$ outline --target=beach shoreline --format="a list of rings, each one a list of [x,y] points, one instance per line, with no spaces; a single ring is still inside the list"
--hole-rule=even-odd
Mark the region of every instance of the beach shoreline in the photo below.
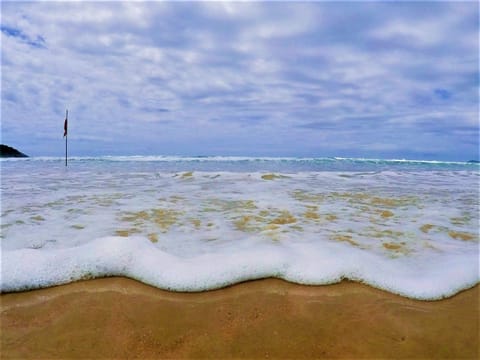
[[[1,295],[1,345],[2,359],[29,358],[314,358],[479,358],[479,285],[447,299],[434,301],[421,301],[409,299],[361,284],[347,281],[338,284],[325,286],[311,286],[299,285],[276,279],[267,279],[244,282],[222,289],[198,293],[180,293],[161,290],[127,278],[113,277],[85,281],[39,290]]]

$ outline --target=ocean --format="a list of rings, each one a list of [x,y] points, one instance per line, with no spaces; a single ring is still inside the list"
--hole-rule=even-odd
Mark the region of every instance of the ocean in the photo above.
[[[1,159],[1,292],[21,291],[63,284],[83,279],[112,276],[125,276],[162,289],[191,292],[215,289],[248,280],[273,277],[300,284],[316,285],[333,284],[346,278],[410,298],[432,300],[448,297],[479,283],[479,201],[480,167],[478,163],[459,162],[328,158],[180,157],[176,156],[72,157],[66,168],[62,158]]]

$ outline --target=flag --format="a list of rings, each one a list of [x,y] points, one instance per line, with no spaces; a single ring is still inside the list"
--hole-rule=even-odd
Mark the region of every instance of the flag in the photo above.
[[[64,137],[67,136],[68,123],[68,119],[66,118],[64,122],[64,135],[63,135]]]

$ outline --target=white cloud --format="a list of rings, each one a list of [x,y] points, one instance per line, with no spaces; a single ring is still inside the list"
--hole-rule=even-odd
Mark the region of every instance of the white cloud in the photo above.
[[[51,148],[51,143],[39,140],[60,131],[65,106],[70,108],[77,138],[101,152],[113,149],[102,146],[102,142],[119,141],[129,154],[141,151],[140,142],[156,152],[189,151],[211,153],[219,149],[228,152],[228,143],[238,152],[258,152],[321,155],[351,148],[374,152],[401,152],[408,140],[408,147],[422,150],[422,146],[438,149],[440,156],[448,155],[475,130],[478,99],[478,22],[470,14],[479,4],[430,4],[429,9],[420,4],[317,3],[223,2],[178,3],[174,2],[2,3],[2,135],[5,141],[15,141],[43,128],[40,136],[27,152],[41,154]],[[41,37],[45,45],[37,48],[31,44]],[[442,150],[446,135],[452,142]],[[426,145],[413,146],[415,140]]]

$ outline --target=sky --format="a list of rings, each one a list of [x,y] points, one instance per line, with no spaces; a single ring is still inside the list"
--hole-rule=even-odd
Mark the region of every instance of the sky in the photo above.
[[[79,156],[106,155],[190,155],[342,157],[461,160],[479,159],[479,2],[265,2],[116,2],[24,2],[2,1],[1,6],[1,142],[32,156],[62,156],[64,151],[63,126],[65,110],[69,110],[69,154]]]

